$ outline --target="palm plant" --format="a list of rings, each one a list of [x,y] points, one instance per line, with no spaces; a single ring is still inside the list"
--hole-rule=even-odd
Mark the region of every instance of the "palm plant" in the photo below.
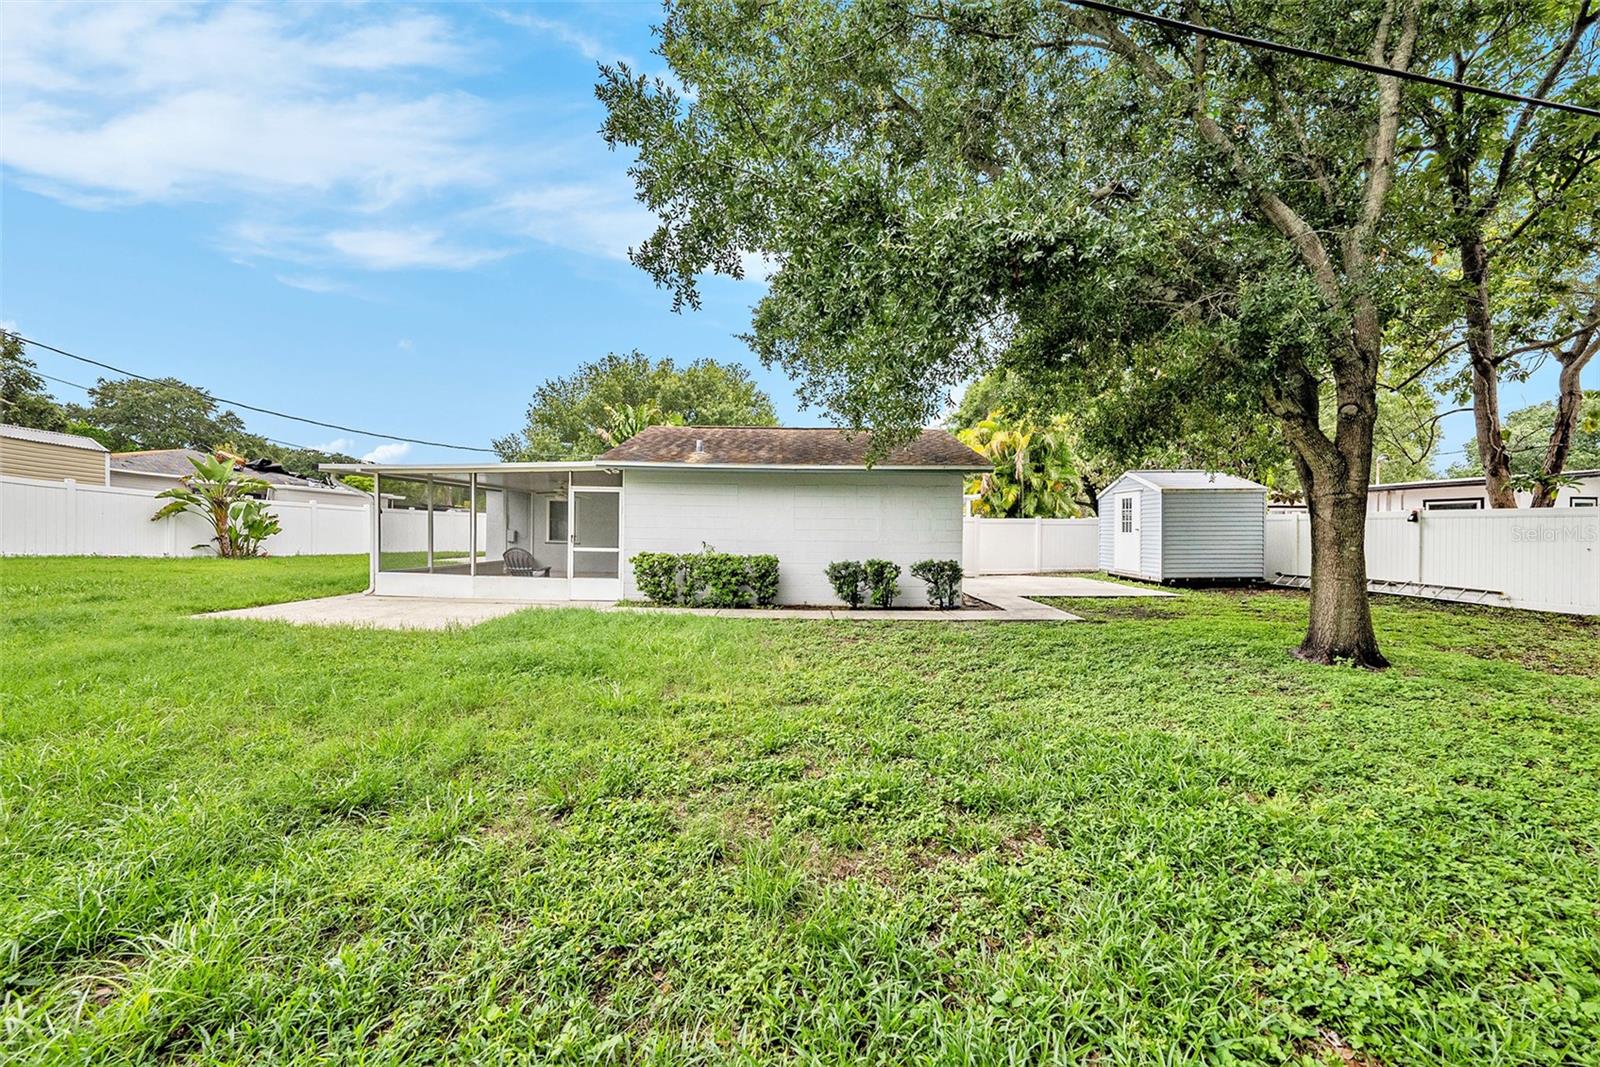
[[[1027,421],[1013,422],[1003,412],[997,411],[957,435],[962,441],[994,464],[994,469],[968,481],[967,492],[977,497],[972,511],[978,516],[1007,518],[1056,517],[1079,517],[1086,511],[1078,496],[1081,488],[1080,463],[1074,447],[1074,435],[1066,420],[1058,416],[1042,427]]]
[[[594,431],[608,447],[615,447],[650,426],[663,424],[678,425],[682,423],[682,416],[665,413],[654,400],[647,400],[636,404],[603,405],[606,416],[605,425],[595,427]]]
[[[214,531],[212,541],[219,556],[227,559],[259,555],[261,542],[279,530],[278,521],[255,496],[268,490],[267,483],[242,472],[231,458],[205,457],[190,459],[195,471],[182,479],[180,486],[160,492],[157,497],[170,500],[151,519],[157,521],[186,512],[198,515],[210,523]]]

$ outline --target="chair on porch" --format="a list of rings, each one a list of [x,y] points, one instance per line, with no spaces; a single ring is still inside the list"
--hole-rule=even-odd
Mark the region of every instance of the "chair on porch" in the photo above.
[[[551,568],[547,566],[538,566],[533,554],[527,550],[519,547],[511,547],[506,549],[503,555],[504,570],[508,575],[528,577],[549,577]]]

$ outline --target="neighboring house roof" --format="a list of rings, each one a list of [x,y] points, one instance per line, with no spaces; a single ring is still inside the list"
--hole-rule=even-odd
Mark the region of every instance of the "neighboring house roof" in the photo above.
[[[104,453],[109,450],[99,442],[88,437],[54,431],[4,424],[0,424],[0,436],[16,439]]]
[[[1133,479],[1154,490],[1219,489],[1265,491],[1267,487],[1248,479],[1224,473],[1198,470],[1140,470],[1125,472],[1121,477]]]
[[[1369,485],[1369,493],[1377,491],[1443,487],[1481,487],[1485,485],[1485,479],[1482,475],[1463,478],[1433,479],[1396,483],[1373,483]],[[1600,469],[1566,470],[1561,477],[1574,478],[1583,478],[1600,477]]]
[[[205,458],[206,454],[197,450],[182,448],[113,453],[111,457],[111,471],[177,479],[191,474],[195,471],[191,460]],[[348,486],[334,485],[271,468],[267,461],[257,460],[243,468],[253,477],[274,486],[346,492],[357,495],[366,495]]]
[[[866,468],[872,435],[829,428],[736,427],[654,425],[595,458],[602,465],[734,467]],[[876,468],[978,470],[992,469],[992,463],[942,429],[927,429],[911,442],[893,449],[872,465]]]

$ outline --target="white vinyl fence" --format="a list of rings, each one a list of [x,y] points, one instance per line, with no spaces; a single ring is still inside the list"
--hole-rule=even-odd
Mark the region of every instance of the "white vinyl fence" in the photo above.
[[[190,556],[211,554],[209,524],[196,516],[185,514],[154,522],[150,518],[165,502],[150,490],[0,477],[0,555]],[[272,555],[363,554],[370,550],[371,513],[369,504],[344,505],[273,500],[267,505],[283,529],[264,543],[265,551]],[[426,550],[427,513],[421,510],[387,509],[381,513],[384,552]],[[465,511],[439,511],[434,514],[436,550],[465,552],[468,547],[468,517]],[[486,517],[478,515],[480,546],[484,544]]]
[[[998,519],[967,516],[963,526],[964,570],[972,575],[1030,573],[1050,571],[1093,570],[1098,567],[1099,519]]]
[[[1415,523],[1403,512],[1368,515],[1366,549],[1369,580],[1418,587],[1410,591],[1429,596],[1428,590],[1470,590],[1490,593],[1482,601],[1531,610],[1600,615],[1600,510],[1558,508],[1554,509],[1490,509],[1470,511],[1420,511]],[[1309,576],[1311,555],[1309,515],[1275,514],[1268,517],[1266,527],[1266,577]]]

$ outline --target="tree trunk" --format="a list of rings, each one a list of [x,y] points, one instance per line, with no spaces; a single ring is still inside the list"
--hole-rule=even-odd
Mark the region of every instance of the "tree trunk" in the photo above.
[[[1487,497],[1492,508],[1517,508],[1517,501],[1511,483],[1510,455],[1504,441],[1498,394],[1498,362],[1495,357],[1495,343],[1487,280],[1487,252],[1480,234],[1474,233],[1462,240],[1460,248],[1463,276],[1468,288],[1466,299],[1467,344],[1470,364],[1476,438],[1484,472]]]
[[[1268,398],[1269,407],[1279,413],[1302,485],[1311,519],[1312,549],[1310,611],[1306,636],[1294,654],[1300,659],[1321,664],[1346,663],[1368,669],[1382,669],[1390,665],[1379,649],[1372,623],[1368,598],[1365,539],[1373,434],[1376,417],[1375,395],[1361,386],[1368,372],[1347,363],[1342,368],[1336,434],[1331,440],[1319,426],[1318,385],[1308,374],[1292,387]],[[1373,334],[1371,321],[1358,326]]]
[[[1561,368],[1559,379],[1557,407],[1547,448],[1541,467],[1541,476],[1535,488],[1532,507],[1552,507],[1560,490],[1556,481],[1563,472],[1581,411],[1583,398],[1581,375],[1584,368],[1600,348],[1600,298],[1589,310],[1586,324],[1559,357]]]
[[[1581,408],[1583,394],[1576,367],[1565,366],[1562,371],[1556,413],[1541,473],[1534,490],[1531,507],[1554,507],[1559,490],[1558,479],[1564,468]]]
[[[1373,670],[1389,666],[1379,649],[1372,624],[1368,595],[1364,540],[1367,511],[1366,495],[1341,492],[1322,492],[1308,497],[1312,535],[1311,598],[1308,631],[1296,654],[1299,658],[1320,664],[1347,663]]]

